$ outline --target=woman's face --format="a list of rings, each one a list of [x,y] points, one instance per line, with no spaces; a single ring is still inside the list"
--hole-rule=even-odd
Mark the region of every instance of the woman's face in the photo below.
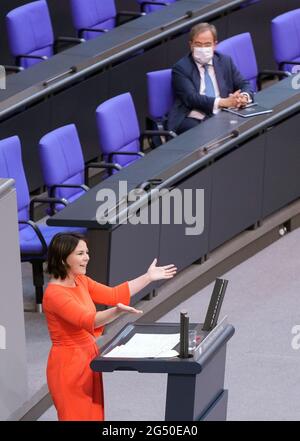
[[[78,275],[85,274],[87,266],[89,259],[88,249],[86,244],[84,240],[80,240],[77,246],[71,254],[67,257],[66,262],[69,266],[68,273],[68,275],[76,276]]]

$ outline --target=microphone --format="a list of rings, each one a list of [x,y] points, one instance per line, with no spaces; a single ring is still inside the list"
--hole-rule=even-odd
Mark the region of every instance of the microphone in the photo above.
[[[188,358],[188,348],[189,322],[189,318],[187,314],[187,311],[182,311],[180,314],[180,340],[179,357],[182,358]]]
[[[232,139],[238,137],[240,133],[239,130],[235,129],[229,134],[224,137],[214,141],[209,144],[203,148],[203,152],[206,153],[214,147],[222,142],[227,141],[225,140]]]

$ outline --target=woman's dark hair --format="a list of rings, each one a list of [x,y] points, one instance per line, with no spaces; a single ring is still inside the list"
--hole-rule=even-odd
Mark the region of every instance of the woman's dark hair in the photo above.
[[[52,275],[55,279],[60,278],[63,280],[67,277],[67,273],[69,268],[68,264],[66,262],[67,257],[75,250],[80,240],[82,240],[87,243],[87,239],[82,235],[78,233],[57,233],[52,239],[48,248],[48,261],[47,272]]]

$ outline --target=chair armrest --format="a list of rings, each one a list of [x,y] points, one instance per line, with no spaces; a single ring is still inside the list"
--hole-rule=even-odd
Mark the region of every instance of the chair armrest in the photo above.
[[[142,1],[144,2],[140,3],[142,12],[145,12],[145,6],[150,5],[154,6],[157,5],[168,6],[171,4],[167,2],[162,2],[146,1]]]
[[[141,140],[145,139],[143,138],[148,138],[149,142],[151,148],[154,148],[152,143],[151,138],[154,136],[160,136],[160,137],[164,136],[166,139],[166,141],[170,141],[169,140],[174,138],[178,136],[177,135],[175,132],[166,130],[146,130],[141,133]],[[166,142],[162,140],[162,143]]]
[[[274,76],[272,77],[278,76],[279,78],[283,78],[287,77],[291,75],[289,72],[287,72],[280,70],[263,70],[259,72],[257,76],[257,82],[258,90],[261,90],[262,80],[263,77],[268,76]]]
[[[24,70],[24,68],[20,66],[16,66],[4,65],[5,71],[8,72],[14,72],[16,73]]]
[[[34,197],[30,202],[30,219],[34,221],[34,205],[37,203],[49,203],[50,205],[51,210],[53,211],[53,204],[56,203],[60,203],[66,206],[68,205],[68,201],[64,198],[44,197]]]
[[[296,65],[300,65],[300,62],[292,61],[283,61],[279,63],[279,69],[281,70],[285,64]]]
[[[168,136],[172,138],[178,137],[177,136],[177,135],[174,131],[164,130],[146,130],[141,133],[142,136],[148,136],[157,135]]]
[[[144,12],[126,11],[119,11],[116,16],[116,21],[118,26],[119,25],[122,17],[128,17],[128,19],[123,21],[123,23],[133,20],[142,16],[144,16],[147,14]]]
[[[83,184],[56,184],[50,187],[50,196],[51,198],[55,197],[55,192],[56,188],[79,188],[87,192],[89,189],[89,187],[87,185]]]
[[[68,37],[60,36],[55,39],[53,46],[54,53],[56,53],[60,44],[63,43],[68,43],[79,44],[85,42],[85,39],[76,37]]]
[[[264,71],[260,71],[257,76],[257,82],[258,90],[261,90],[262,82],[262,78],[265,77],[271,76],[274,77],[279,77],[279,79],[285,78],[291,75],[291,73],[280,70],[262,70]]]
[[[114,152],[110,152],[109,156],[108,154],[108,159],[110,163],[112,159],[112,156],[117,155],[121,155],[134,156],[138,156],[143,157],[145,156],[143,152],[126,152],[112,151]]]
[[[43,61],[48,60],[48,58],[47,56],[31,55],[23,54],[21,54],[16,57],[16,62],[19,66],[21,58],[30,59],[34,59],[45,60]]]
[[[18,221],[19,224],[25,224],[30,226],[35,232],[37,236],[41,243],[42,247],[42,251],[41,255],[40,253],[36,254],[42,256],[47,254],[47,248],[48,248],[45,240],[40,230],[35,222],[31,220],[27,220],[29,221]],[[25,253],[21,253],[22,255],[27,254]],[[32,254],[31,252],[30,254]]]
[[[81,28],[78,32],[79,37],[85,41],[82,37],[83,33],[86,32],[92,32],[101,33],[105,33],[109,31],[108,29],[99,29],[85,28]]]
[[[91,168],[95,168],[106,169],[110,170],[110,175],[112,174],[111,171],[113,169],[120,171],[122,168],[123,167],[116,163],[97,162],[96,162],[92,162],[85,165],[85,183],[87,183],[89,179],[88,174],[88,170]]]

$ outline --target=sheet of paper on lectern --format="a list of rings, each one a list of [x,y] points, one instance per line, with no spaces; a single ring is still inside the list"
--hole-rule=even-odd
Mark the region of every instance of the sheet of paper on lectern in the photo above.
[[[125,358],[149,358],[172,357],[177,356],[178,352],[172,349],[179,343],[180,334],[148,334],[136,333],[126,344],[117,346],[108,353],[104,355],[104,357]]]

